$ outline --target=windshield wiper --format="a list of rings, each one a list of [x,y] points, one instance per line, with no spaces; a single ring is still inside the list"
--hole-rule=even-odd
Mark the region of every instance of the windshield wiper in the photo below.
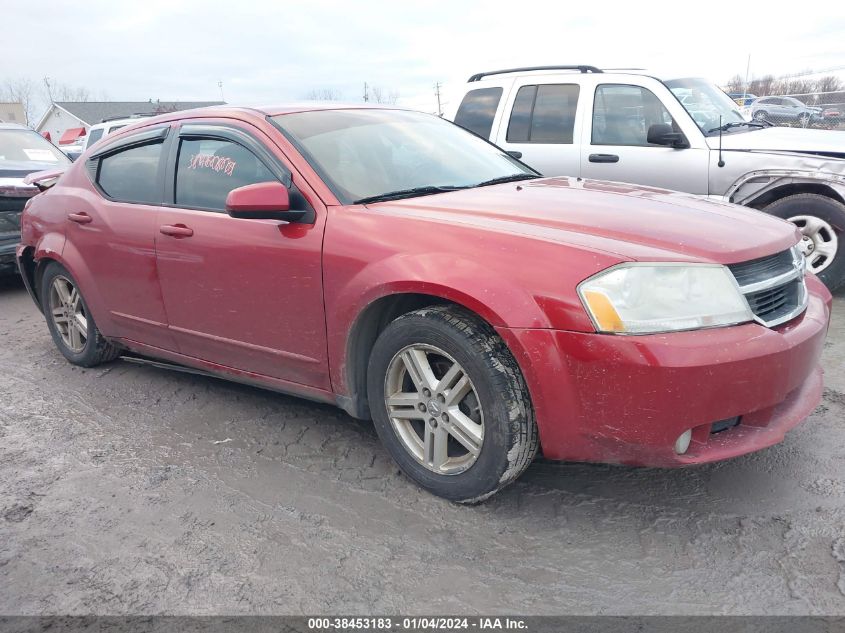
[[[720,131],[726,131],[733,128],[744,126],[760,128],[772,126],[775,124],[765,120],[756,120],[754,121],[728,122],[721,126],[708,130],[708,134]]]
[[[469,188],[466,186],[424,186],[394,191],[366,197],[353,201],[353,204],[365,204],[377,202],[395,200],[452,191]]]
[[[495,178],[478,183],[473,187],[479,187],[491,185],[518,181],[523,180],[540,178],[540,176],[523,173],[521,174],[512,174],[512,175]]]

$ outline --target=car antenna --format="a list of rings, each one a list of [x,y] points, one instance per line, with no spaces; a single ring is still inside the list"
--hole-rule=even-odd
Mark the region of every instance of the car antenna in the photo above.
[[[719,128],[719,159],[717,165],[721,168],[725,166],[725,163],[722,156],[722,140],[723,126],[722,122],[723,118],[721,114],[719,118],[720,123]]]

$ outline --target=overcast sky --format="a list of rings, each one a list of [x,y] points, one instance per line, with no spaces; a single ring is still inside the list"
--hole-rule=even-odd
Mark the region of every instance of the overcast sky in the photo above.
[[[453,107],[462,83],[473,72],[524,65],[584,63],[607,67],[645,67],[664,75],[705,76],[722,83],[735,73],[744,74],[749,53],[752,75],[796,73],[807,69],[842,68],[834,74],[845,75],[845,4],[840,0],[831,3],[727,2],[639,2],[609,0],[537,2],[501,1],[356,2],[228,0],[58,1],[43,3],[3,0],[0,79],[26,77],[40,81],[44,76],[118,100],[219,100],[219,80],[229,103],[260,104],[304,99],[312,89],[334,89],[348,101],[360,101],[364,82],[400,93],[400,103],[429,111],[435,111],[434,82],[443,82],[443,100]]]

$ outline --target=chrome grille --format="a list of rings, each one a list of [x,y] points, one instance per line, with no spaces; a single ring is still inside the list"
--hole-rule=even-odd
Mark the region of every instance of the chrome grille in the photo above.
[[[808,298],[804,276],[805,268],[804,257],[797,246],[786,251],[762,258],[728,266],[735,278],[740,290],[745,297],[756,321],[770,328],[790,320],[803,312],[806,307]]]

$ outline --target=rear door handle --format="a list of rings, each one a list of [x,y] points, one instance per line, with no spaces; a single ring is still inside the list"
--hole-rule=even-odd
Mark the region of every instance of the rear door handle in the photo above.
[[[194,233],[192,229],[182,224],[178,224],[174,225],[162,225],[160,228],[160,233],[177,238],[189,237],[193,236]]]
[[[71,213],[67,215],[68,220],[80,224],[87,224],[92,222],[93,218],[83,211],[79,213]]]
[[[615,163],[619,162],[619,156],[612,154],[590,154],[588,160],[592,163]]]

